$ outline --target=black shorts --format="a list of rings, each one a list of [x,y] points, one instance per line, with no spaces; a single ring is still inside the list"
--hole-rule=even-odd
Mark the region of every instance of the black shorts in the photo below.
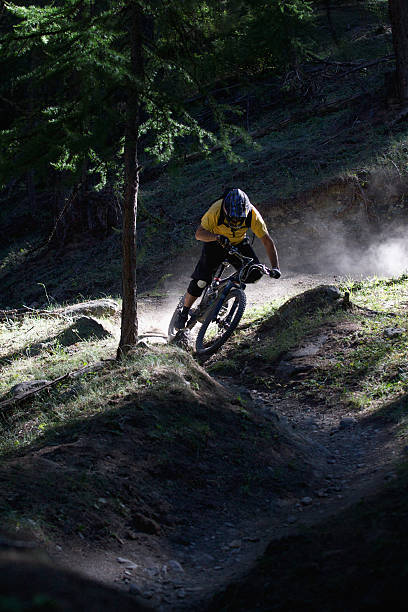
[[[215,272],[222,262],[226,260],[230,263],[238,270],[242,265],[241,261],[236,257],[228,255],[226,250],[216,241],[204,243],[200,259],[197,264],[191,277],[194,280],[203,280],[208,284],[211,282]],[[253,263],[259,263],[259,260],[253,249],[246,239],[237,245],[234,245],[242,255],[253,258]]]

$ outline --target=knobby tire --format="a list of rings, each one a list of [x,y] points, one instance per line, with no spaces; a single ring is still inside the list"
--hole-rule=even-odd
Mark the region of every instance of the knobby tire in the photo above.
[[[168,331],[168,337],[171,341],[174,338],[177,333],[177,331],[174,327],[175,321],[177,316],[179,312],[181,312],[184,302],[184,294],[180,299],[178,304],[173,314],[169,324]]]
[[[242,289],[234,288],[222,299],[218,300],[213,307],[204,321],[197,336],[196,343],[196,353],[199,355],[209,355],[214,353],[225,343],[235,330],[241,319],[246,306],[246,295]],[[229,324],[228,328],[215,335],[213,341],[206,339],[206,334],[211,323],[215,322],[223,306],[227,305],[227,311],[221,320],[221,324],[227,318],[233,308],[235,309],[231,320]],[[232,302],[230,307],[228,302]]]

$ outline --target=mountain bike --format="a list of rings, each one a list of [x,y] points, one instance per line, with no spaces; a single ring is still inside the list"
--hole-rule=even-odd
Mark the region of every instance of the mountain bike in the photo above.
[[[241,261],[240,269],[222,279],[223,273],[230,264],[227,260],[223,261],[217,270],[211,283],[205,289],[198,305],[190,310],[190,316],[184,329],[191,329],[198,323],[202,323],[196,338],[195,348],[197,355],[209,356],[214,353],[227,341],[239,324],[246,306],[246,297],[245,290],[248,279],[256,277],[258,281],[262,275],[272,275],[272,271],[263,264],[255,263],[253,258],[243,256],[236,247],[229,245],[225,252]],[[178,331],[174,326],[178,312],[182,310],[184,302],[184,294],[180,299],[176,309],[170,321],[168,332],[169,341],[173,340]]]

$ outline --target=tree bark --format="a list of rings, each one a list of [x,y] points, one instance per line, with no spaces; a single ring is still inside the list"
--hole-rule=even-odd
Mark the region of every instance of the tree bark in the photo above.
[[[338,45],[338,39],[336,31],[333,23],[332,16],[332,11],[331,0],[325,0],[326,12],[329,29],[332,37],[336,45]]]
[[[396,79],[397,93],[400,100],[404,104],[408,102],[408,4],[407,0],[389,0],[389,11],[393,37],[393,42],[396,59]]]
[[[128,5],[129,9],[129,19],[132,80],[129,84],[127,104],[127,117],[125,135],[124,160],[125,166],[125,180],[123,210],[122,259],[122,303],[121,336],[117,352],[118,359],[123,357],[136,345],[138,333],[137,304],[136,259],[136,242],[137,230],[136,225],[140,167],[138,161],[138,148],[141,105],[139,91],[140,83],[143,83],[144,71],[143,52],[141,36],[141,25],[142,15],[140,7],[137,2],[130,1]]]

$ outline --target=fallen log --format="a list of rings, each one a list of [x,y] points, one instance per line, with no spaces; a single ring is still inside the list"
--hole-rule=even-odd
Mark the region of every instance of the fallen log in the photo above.
[[[23,318],[30,314],[34,316],[38,315],[51,317],[66,318],[66,315],[61,311],[50,311],[43,309],[34,309],[25,305],[23,308],[16,309],[12,309],[0,310],[0,322],[5,322],[9,320]]]
[[[31,390],[19,396],[4,400],[0,402],[0,413],[4,413],[9,408],[24,401],[45,390],[50,388],[67,379],[74,379],[87,373],[102,369],[110,362],[115,360],[107,359],[107,360],[95,363],[67,373],[53,380],[48,382],[41,386]]]

